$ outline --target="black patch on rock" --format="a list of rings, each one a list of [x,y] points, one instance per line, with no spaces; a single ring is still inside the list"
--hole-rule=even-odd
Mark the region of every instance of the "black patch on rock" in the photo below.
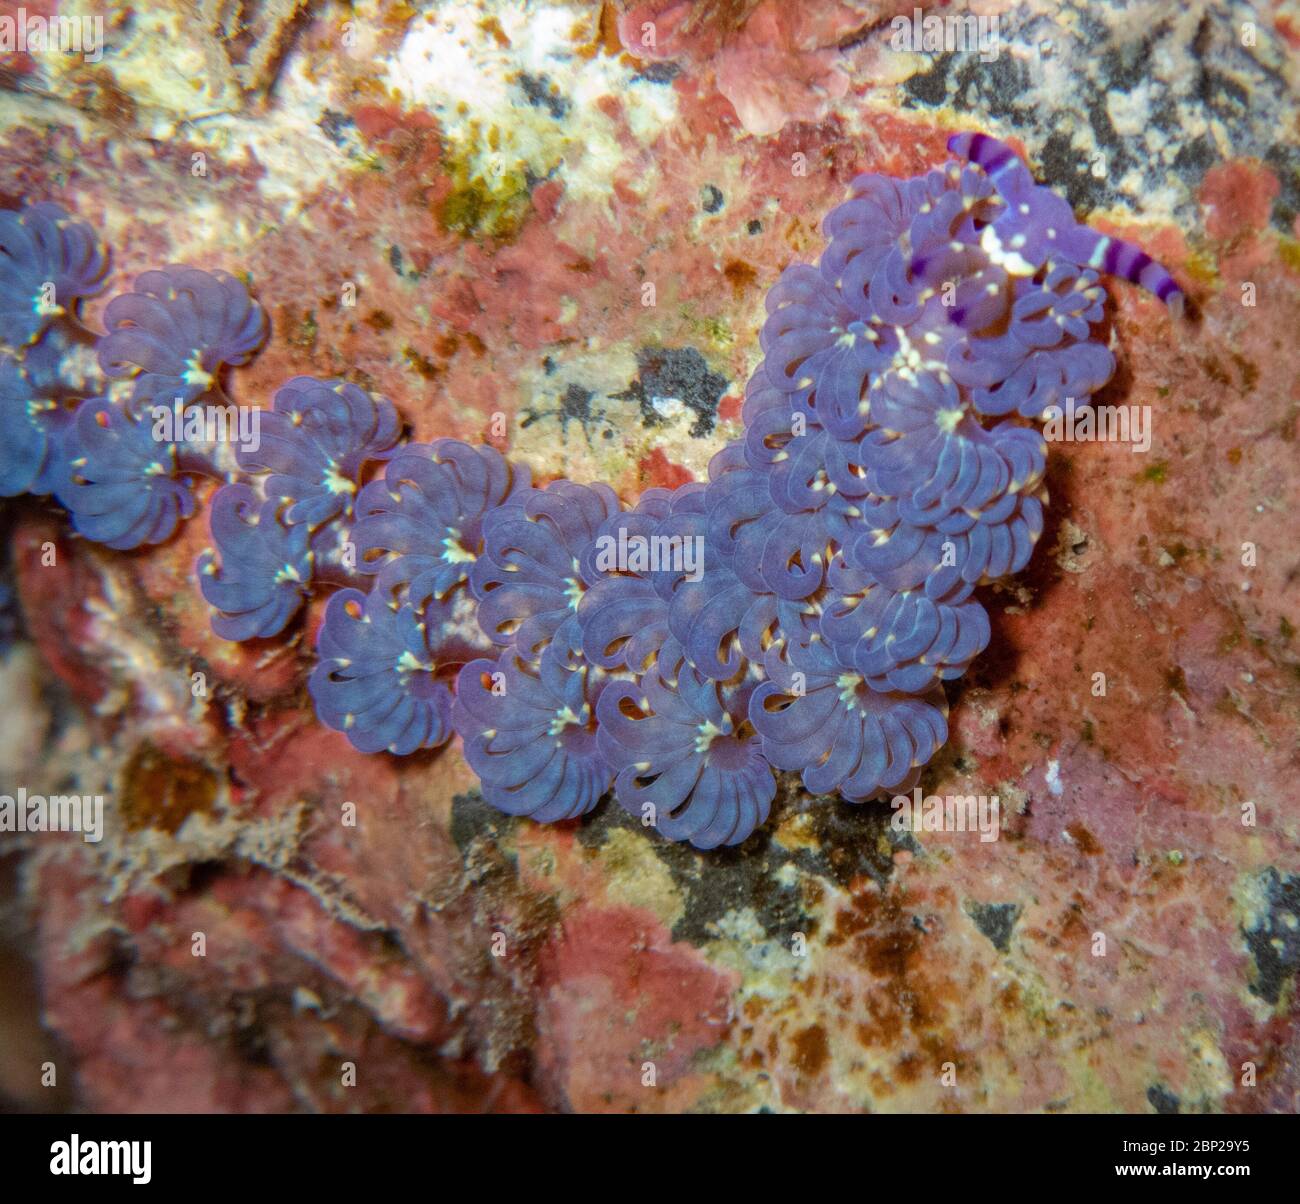
[[[317,124],[322,131],[335,145],[342,146],[345,140],[344,135],[345,130],[355,125],[354,120],[346,114],[329,109],[325,109]]]
[[[874,804],[849,805],[836,798],[810,795],[798,785],[794,775],[780,775],[771,819],[738,847],[703,851],[664,840],[611,800],[579,822],[578,842],[595,850],[604,844],[613,829],[633,830],[652,842],[656,853],[686,897],[685,913],[673,929],[673,937],[699,945],[717,937],[716,924],[730,911],[750,906],[770,939],[788,945],[797,931],[811,937],[817,920],[806,912],[799,881],[784,886],[777,877],[782,867],[793,864],[807,876],[830,881],[843,888],[865,876],[883,886],[893,874],[893,853],[899,849],[922,851],[910,835],[892,832],[889,808]],[[816,847],[787,848],[772,837],[783,815],[800,810],[809,813]]]
[[[591,403],[595,395],[592,391],[581,386],[576,383],[570,382],[560,400],[561,412],[569,418],[585,423],[593,418]]]
[[[1002,54],[989,63],[981,62],[977,54],[954,55],[959,64],[953,88],[954,106],[961,110],[967,97],[978,97],[978,108],[981,116],[1016,118],[1022,116],[1025,108],[1023,96],[1030,80],[1029,67],[1014,55]]]
[[[596,395],[593,391],[575,382],[569,382],[553,408],[525,407],[520,425],[525,429],[544,418],[555,418],[560,422],[562,435],[567,439],[569,423],[577,421],[590,445],[594,428],[605,425],[604,437],[609,438],[611,434],[608,417],[604,409],[593,405]],[[543,365],[548,375],[554,373],[554,366],[549,360]]]
[[[1213,112],[1228,121],[1238,120],[1247,115],[1250,107],[1250,93],[1246,88],[1222,71],[1203,65],[1201,71],[1198,90],[1199,99]]]
[[[1040,155],[1036,178],[1050,181],[1053,189],[1064,194],[1075,210],[1089,211],[1109,205],[1114,194],[1104,181],[1093,176],[1090,161],[1083,158],[1066,133],[1058,132],[1048,137]],[[1086,222],[1086,213],[1079,218]]]
[[[1282,877],[1271,865],[1264,873],[1264,891],[1268,904],[1268,914],[1260,919],[1254,928],[1242,931],[1255,964],[1257,978],[1249,987],[1252,993],[1274,1006],[1278,1004],[1285,989],[1300,967],[1300,877]]]
[[[228,1013],[224,1018],[230,1027],[229,1038],[236,1057],[245,1065],[266,1068],[274,1068],[275,1062],[268,1032],[262,1014],[264,1001],[257,991],[236,992],[227,1002]]]
[[[1180,1099],[1161,1084],[1154,1084],[1147,1089],[1146,1096],[1153,1109],[1159,1114],[1168,1115],[1177,1115],[1180,1111]]]
[[[999,952],[1006,953],[1009,948],[1009,941],[1015,925],[1021,913],[1021,905],[1014,903],[986,904],[968,901],[965,906],[966,912],[982,934],[988,938]]]
[[[1103,51],[1100,61],[1101,72],[1110,90],[1127,93],[1148,83],[1153,73],[1152,61],[1159,42],[1169,36],[1172,31],[1172,20],[1167,18],[1148,27],[1141,36],[1120,44],[1112,44]]]
[[[1293,144],[1278,142],[1269,147],[1262,159],[1276,173],[1280,186],[1279,195],[1275,199],[1271,214],[1271,223],[1284,233],[1291,233],[1296,217],[1300,214],[1300,148]]]
[[[701,190],[701,202],[705,213],[715,214],[721,210],[724,204],[724,195],[715,185],[707,184]]]
[[[694,438],[710,434],[715,427],[717,406],[728,386],[727,378],[710,370],[703,356],[694,348],[645,347],[637,352],[638,375],[625,391],[613,395],[614,399],[635,402],[639,407],[644,425],[648,427],[663,426],[666,420],[654,407],[654,400],[664,398],[676,398],[696,415],[690,433]]]
[[[614,829],[634,830],[653,845],[654,854],[662,861],[682,891],[688,905],[672,931],[673,940],[685,940],[698,946],[718,937],[716,924],[730,911],[751,907],[769,938],[789,943],[795,932],[811,933],[816,922],[804,912],[799,887],[781,885],[775,873],[792,858],[788,851],[772,841],[769,827],[761,828],[739,847],[704,851],[663,839],[611,800],[605,806],[583,818],[577,840],[587,848],[600,848]]]
[[[669,85],[681,72],[681,68],[678,63],[671,61],[661,61],[647,64],[636,73],[636,77],[651,83]]]
[[[1121,28],[1090,13],[1086,5],[1071,4],[1071,29],[1044,15],[1009,13],[1001,25],[998,57],[985,64],[976,52],[929,53],[926,67],[899,86],[904,109],[953,108],[993,128],[999,137],[1017,132],[1034,154],[1031,168],[1038,179],[1064,194],[1085,221],[1088,212],[1121,204],[1141,213],[1147,188],[1160,187],[1170,170],[1185,187],[1174,216],[1186,224],[1201,220],[1195,196],[1206,171],[1220,159],[1216,144],[1203,134],[1189,140],[1187,129],[1221,122],[1236,156],[1260,158],[1278,175],[1282,186],[1269,220],[1288,236],[1300,211],[1300,149],[1275,134],[1291,111],[1291,89],[1275,39],[1265,39],[1256,47],[1244,46],[1233,23],[1205,14],[1194,28],[1169,16],[1138,28]],[[1110,117],[1110,100],[1140,91],[1145,95],[1150,129],[1164,135],[1156,163],[1147,160],[1148,138],[1120,135]],[[1071,94],[1064,110],[1037,103],[1046,77],[1043,60],[1056,55],[1067,59]],[[1096,179],[1077,149],[1090,141],[1105,159],[1106,177]],[[1162,62],[1178,63],[1177,74],[1162,74]]]
[[[477,789],[453,796],[450,830],[452,838],[463,857],[468,853],[477,840],[481,838],[495,845],[499,844],[507,827],[519,821],[498,811],[485,802]]]
[[[892,877],[894,852],[900,849],[920,853],[921,847],[910,833],[896,833],[889,824],[893,814],[886,808],[874,803],[851,804],[833,796],[812,796],[796,788],[795,797],[805,801],[817,839],[816,850],[798,849],[792,858],[801,868],[846,889],[854,880],[866,876],[882,886]]]
[[[557,86],[545,75],[536,76],[521,71],[516,81],[531,106],[535,108],[546,108],[552,118],[558,121],[566,116],[571,108],[570,101],[561,94]]]
[[[910,100],[926,106],[935,107],[943,105],[946,101],[948,92],[947,77],[954,56],[950,54],[936,56],[931,70],[914,75],[903,84],[903,89]],[[912,105],[905,103],[905,107],[917,107]]]
[[[1220,157],[1215,144],[1208,134],[1203,134],[1180,147],[1173,161],[1173,169],[1188,184],[1189,192],[1198,188],[1208,170],[1218,162]]]

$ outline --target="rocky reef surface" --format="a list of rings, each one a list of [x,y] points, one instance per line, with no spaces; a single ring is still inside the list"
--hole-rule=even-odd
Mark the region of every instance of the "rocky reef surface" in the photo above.
[[[488,441],[546,477],[609,482],[625,497],[703,477],[710,457],[736,435],[767,291],[785,266],[821,250],[820,221],[861,170],[910,176],[943,162],[948,134],[976,127],[1013,142],[1091,225],[1139,243],[1171,268],[1192,302],[1180,323],[1136,287],[1108,282],[1109,341],[1120,367],[1098,404],[1150,406],[1152,444],[1052,443],[1047,528],[1028,569],[984,595],[993,642],[950,696],[950,741],[922,778],[926,795],[998,796],[1001,836],[893,829],[889,807],[813,797],[783,776],[769,825],[736,850],[705,852],[667,844],[614,806],[551,828],[503,817],[483,803],[458,747],[402,759],[363,755],[315,721],[305,686],[323,597],[289,638],[235,646],[214,636],[194,575],[210,537],[202,514],[159,549],[117,554],[74,538],[54,503],[7,504],[0,600],[0,789],[105,796],[105,837],[1,832],[0,1092],[17,1106],[119,1110],[1294,1111],[1300,1084],[1300,807],[1295,800],[1300,704],[1296,441],[1300,433],[1299,19],[1288,5],[974,3],[998,34],[995,50],[899,47],[890,19],[914,6],[868,0],[609,3],[60,3],[32,0],[28,12],[105,15],[103,57],[0,52],[0,205],[52,199],[96,227],[114,251],[111,296],[143,270],[176,261],[239,274],[271,316],[270,344],[230,378],[233,400],[262,406],[290,375],[341,376],[393,398],[417,437]]]

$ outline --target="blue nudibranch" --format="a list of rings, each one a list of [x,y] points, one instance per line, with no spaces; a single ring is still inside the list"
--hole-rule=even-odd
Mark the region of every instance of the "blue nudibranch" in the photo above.
[[[1034,423],[1050,406],[1081,405],[1111,378],[1115,360],[1095,332],[1104,312],[1100,274],[1119,274],[1181,313],[1184,295],[1168,272],[1136,246],[1092,231],[1001,142],[977,132],[950,138],[954,161],[910,180],[863,174],[823,223],[828,242],[817,264],[787,267],[768,295],[760,362],[745,389],[745,435],[712,458],[708,481],[649,491],[628,511],[609,487],[557,480],[542,486],[491,448],[449,439],[406,444],[395,406],[345,381],[294,377],[275,396],[258,450],[242,449],[233,469],[150,438],[144,410],[153,403],[219,401],[223,366],[245,363],[266,336],[265,314],[235,277],[176,265],[145,275],[107,306],[97,355],[106,375],[129,383],[118,399],[78,397],[58,371],[63,349],[93,337],[78,323],[78,302],[101,288],[108,260],[91,230],[48,203],[0,216],[0,412],[11,435],[0,453],[0,495],[55,493],[81,535],[119,549],[161,542],[194,510],[191,473],[221,478],[209,516],[214,545],[197,566],[217,634],[232,641],[278,636],[315,588],[332,585],[309,686],[319,718],[364,752],[406,755],[459,737],[490,805],[546,822],[582,816],[607,793],[665,837],[705,849],[740,843],[768,817],[778,769],[800,772],[806,789],[858,801],[911,788],[948,733],[944,682],[959,678],[990,641],[989,618],[974,588],[1025,568],[1044,526],[1046,442]],[[597,548],[652,543],[703,550],[696,572],[680,556],[610,565]]]

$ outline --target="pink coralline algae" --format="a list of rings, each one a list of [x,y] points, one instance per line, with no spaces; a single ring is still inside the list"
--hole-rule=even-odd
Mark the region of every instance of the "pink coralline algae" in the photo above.
[[[789,266],[768,295],[760,364],[745,390],[745,436],[714,456],[707,481],[648,491],[629,512],[609,486],[557,480],[541,486],[493,449],[447,440],[403,444],[397,408],[346,381],[290,380],[263,417],[261,441],[224,472],[209,518],[216,549],[199,563],[217,634],[233,641],[278,636],[312,593],[331,585],[310,686],[318,717],[363,752],[405,755],[461,737],[488,804],[547,823],[583,815],[611,788],[617,803],[668,838],[706,849],[741,843],[768,817],[776,769],[799,772],[807,789],[856,801],[911,789],[948,734],[944,683],[960,677],[991,640],[989,619],[973,590],[1024,568],[1044,527],[1046,442],[1034,423],[1055,406],[1082,405],[1111,378],[1115,360],[1098,336],[1103,296],[1098,273],[1121,274],[1178,311],[1184,295],[1168,273],[1137,247],[1086,229],[1004,144],[979,133],[952,137],[953,162],[910,180],[863,174],[823,224],[828,243],[817,264]],[[139,408],[146,401],[195,400],[216,389],[220,367],[247,359],[264,336],[262,311],[234,277],[175,267],[140,277],[135,291],[110,303],[100,357],[109,373],[133,381],[129,405],[88,398],[58,443],[64,479],[56,490],[82,536],[122,549],[165,540],[194,506],[176,448],[150,438]],[[40,206],[6,222],[14,248],[4,313],[19,312],[46,260],[70,278],[69,304],[91,287],[102,255]],[[0,403],[21,410],[32,390],[22,359],[42,328],[28,311],[6,326]],[[6,489],[34,486],[6,461]],[[32,426],[30,459],[45,455]],[[18,239],[33,223],[49,237]]]
[[[618,19],[617,31],[622,45],[632,56],[656,64],[685,64],[688,70],[711,74],[718,91],[731,103],[742,126],[753,135],[774,134],[791,121],[819,121],[848,90],[850,81],[843,62],[842,43],[899,11],[911,12],[911,4],[889,0],[842,0],[816,5],[785,4],[777,0],[753,0],[737,5],[711,3],[707,0],[651,0],[630,4]]]

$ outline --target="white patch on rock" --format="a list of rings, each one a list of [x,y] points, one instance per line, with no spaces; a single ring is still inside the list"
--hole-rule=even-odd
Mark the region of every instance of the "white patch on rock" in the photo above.
[[[493,10],[509,46],[482,35],[482,5],[466,0],[454,0],[413,21],[395,57],[386,65],[386,82],[408,105],[425,107],[436,113],[444,136],[467,156],[475,172],[528,171],[542,178],[563,164],[562,179],[568,194],[603,201],[609,196],[609,181],[628,156],[617,138],[616,124],[596,104],[606,95],[621,98],[626,122],[640,141],[650,142],[675,119],[677,108],[674,90],[635,77],[617,58],[602,54],[586,59],[576,54],[572,34],[576,17],[572,7],[506,0]],[[568,111],[557,119],[544,107],[532,108],[517,83],[520,73],[548,79],[568,102]],[[498,149],[489,150],[484,133],[495,127]],[[642,186],[653,187],[654,178],[642,177]]]

